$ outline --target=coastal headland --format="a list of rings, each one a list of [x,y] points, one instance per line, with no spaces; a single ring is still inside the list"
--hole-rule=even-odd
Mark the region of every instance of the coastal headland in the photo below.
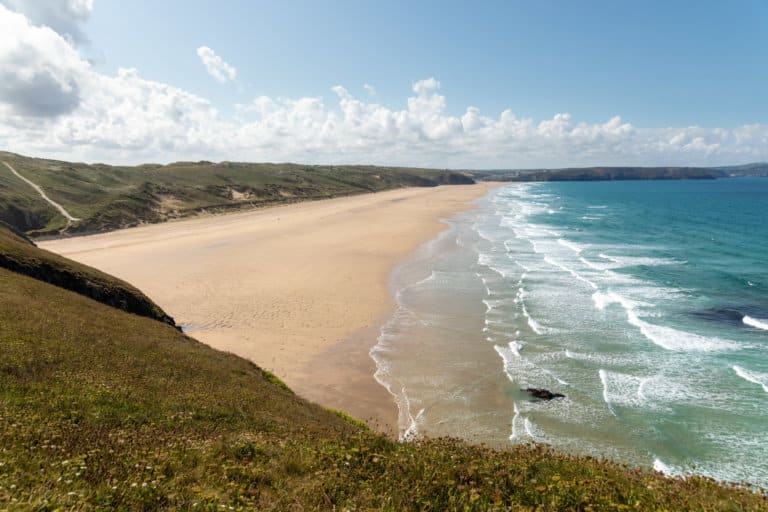
[[[393,432],[397,411],[389,393],[373,379],[375,367],[367,352],[378,337],[378,327],[390,313],[393,304],[388,282],[393,267],[446,227],[439,220],[471,206],[470,202],[483,196],[493,184],[411,188],[206,217],[120,230],[96,235],[46,241],[39,246],[124,279],[144,291],[185,329],[187,334],[215,348],[242,356],[275,373],[300,395],[329,407],[339,409],[365,420],[380,430]]]

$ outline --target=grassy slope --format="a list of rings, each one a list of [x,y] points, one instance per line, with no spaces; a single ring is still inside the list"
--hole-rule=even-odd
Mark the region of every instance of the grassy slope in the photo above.
[[[5,268],[76,292],[96,300],[131,313],[151,318],[175,326],[173,319],[141,292],[129,284],[100,271],[38,248],[29,240],[0,223],[0,268]]]
[[[167,325],[101,304],[79,294],[0,268],[0,509],[162,509],[195,507],[200,510],[240,509],[310,510],[377,509],[469,510],[473,509],[608,510],[766,510],[768,498],[742,490],[724,487],[705,479],[674,480],[604,462],[552,453],[541,447],[517,447],[500,453],[454,440],[433,440],[415,444],[399,444],[294,395],[277,380],[246,360],[204,346]]]
[[[71,232],[95,232],[129,226],[144,222],[158,222],[207,210],[233,209],[293,201],[325,198],[411,186],[433,186],[445,183],[473,182],[466,175],[448,171],[370,166],[316,166],[289,164],[276,164],[181,162],[163,166],[150,164],[133,167],[95,165],[31,158],[0,151],[0,161],[6,161],[27,178],[41,186],[53,200],[60,203],[74,216],[84,220],[67,230]],[[2,166],[0,170],[0,219],[32,235],[55,234],[66,227],[66,221],[33,190]]]

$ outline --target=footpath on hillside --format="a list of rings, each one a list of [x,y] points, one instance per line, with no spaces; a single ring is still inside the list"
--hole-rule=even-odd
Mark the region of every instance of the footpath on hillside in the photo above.
[[[17,177],[25,182],[38,192],[41,197],[59,211],[67,220],[68,224],[82,220],[73,216],[60,204],[49,198],[40,186],[23,176],[8,163],[4,161],[2,163]]]

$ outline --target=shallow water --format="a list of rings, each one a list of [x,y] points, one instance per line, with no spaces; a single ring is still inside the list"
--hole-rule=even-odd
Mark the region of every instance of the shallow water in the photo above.
[[[743,179],[708,181],[513,184],[493,191],[476,208],[449,221],[450,229],[424,247],[392,275],[399,310],[382,329],[378,344],[371,353],[378,366],[377,379],[393,393],[400,409],[400,428],[402,437],[452,435],[497,446],[534,440],[549,443],[572,452],[619,458],[672,473],[694,472],[729,480],[768,484],[768,180]],[[567,398],[546,402],[534,401],[520,389],[532,386],[563,393]]]

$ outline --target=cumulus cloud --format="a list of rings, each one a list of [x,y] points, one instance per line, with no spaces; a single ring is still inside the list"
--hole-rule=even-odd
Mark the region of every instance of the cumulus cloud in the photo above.
[[[90,18],[93,8],[93,0],[0,0],[0,3],[17,12],[22,14],[34,24],[40,26],[47,26],[70,41],[80,43],[87,40],[82,30],[82,26]]]
[[[366,83],[367,84],[363,84],[363,89],[367,92],[369,96],[376,96],[377,92],[374,86],[370,85]]]
[[[200,159],[230,159],[260,161],[295,161],[311,163],[360,163],[475,168],[555,167],[585,165],[699,165],[768,160],[768,125],[747,125],[731,129],[691,127],[673,128],[638,128],[617,116],[600,123],[580,122],[564,111],[542,121],[518,116],[508,109],[491,116],[470,105],[457,114],[449,110],[438,80],[431,78],[415,82],[403,108],[394,108],[354,96],[342,85],[333,86],[328,97],[285,98],[260,96],[239,107],[233,116],[222,115],[208,100],[179,88],[142,78],[137,69],[122,69],[114,76],[97,73],[79,54],[71,40],[49,28],[35,25],[25,17],[0,6],[0,148],[33,155],[68,159],[122,163]],[[222,77],[235,77],[234,67]]]
[[[80,101],[81,84],[88,72],[88,65],[63,37],[48,27],[32,25],[24,15],[10,11],[0,4],[0,110],[3,106],[12,113],[23,116],[42,117],[53,117],[70,112],[78,106]]]
[[[222,84],[235,79],[237,73],[236,69],[227,63],[210,48],[205,46],[197,48],[197,54],[206,68],[209,74]]]

